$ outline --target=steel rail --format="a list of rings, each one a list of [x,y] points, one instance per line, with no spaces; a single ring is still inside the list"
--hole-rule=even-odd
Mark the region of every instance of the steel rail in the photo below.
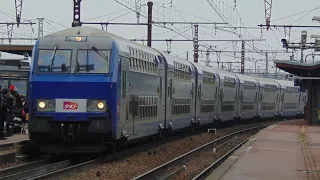
[[[47,160],[41,160],[33,162],[32,162],[19,165],[10,167],[9,168],[1,169],[0,172],[0,179],[4,177],[19,173],[23,171],[27,171],[35,168],[50,164],[51,163]]]
[[[223,162],[238,149],[244,144],[251,138],[253,137],[251,136],[240,143],[235,147],[228,152],[217,160],[212,164],[196,176],[191,180],[197,180],[205,178],[210,172],[216,168]]]
[[[241,133],[258,129],[261,129],[267,127],[267,125],[261,125],[263,126],[259,126],[246,129],[235,132],[219,138],[215,140],[205,144],[186,153],[174,159],[159,166],[149,171],[134,178],[132,179],[135,180],[139,180],[144,179],[153,174],[155,174],[159,171],[165,168],[170,165],[171,165],[179,160],[180,160],[193,153],[203,149],[204,148],[220,141]]]
[[[72,165],[72,161],[70,160],[64,160],[66,161],[62,161],[55,163],[49,164],[44,166],[33,168],[13,174],[0,178],[0,180],[11,180],[26,179],[30,179],[33,177],[48,173],[49,172],[50,172],[65,168]]]
[[[110,162],[118,159],[119,158],[131,155],[154,147],[163,143],[163,141],[159,141],[154,144],[145,144],[142,146],[136,146],[132,149],[125,149],[114,154],[110,154],[110,155],[86,161],[83,161],[74,165],[71,165],[67,167],[58,169],[54,171],[51,171],[47,173],[44,173],[38,176],[29,178],[27,179],[32,180],[46,179],[55,178],[69,174],[75,171],[84,171],[97,165],[104,163]],[[259,126],[251,128],[250,128],[233,133],[232,133],[227,136],[222,137],[218,139],[213,142],[206,144],[203,147],[207,146],[211,144],[232,136],[238,133],[239,133],[255,129],[262,128],[267,126],[269,125],[261,125],[263,126]],[[178,136],[173,139],[180,139],[180,136]]]

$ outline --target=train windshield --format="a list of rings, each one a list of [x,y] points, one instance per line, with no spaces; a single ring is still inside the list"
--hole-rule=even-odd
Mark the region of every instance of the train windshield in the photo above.
[[[38,60],[37,71],[43,73],[68,73],[70,69],[71,55],[72,51],[70,50],[63,50],[59,49],[55,50],[51,49],[53,50],[39,50],[39,56]]]
[[[109,73],[110,51],[106,50],[99,50],[95,48],[96,49],[86,50],[78,50],[77,60],[76,65],[76,72],[79,73]]]

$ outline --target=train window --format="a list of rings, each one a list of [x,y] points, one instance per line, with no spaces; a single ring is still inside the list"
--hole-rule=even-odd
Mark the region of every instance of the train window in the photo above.
[[[138,71],[139,71],[139,60],[135,58],[135,70]]]
[[[142,58],[145,62],[146,60],[144,53],[145,55],[145,53],[141,51],[141,60]]]
[[[136,60],[138,60],[139,68],[139,72],[142,72],[143,70],[143,64],[142,60],[138,59]]]
[[[131,70],[135,70],[136,68],[135,61],[135,57],[134,59],[131,55],[132,62],[132,66]]]
[[[133,62],[133,58],[130,58],[130,59],[129,63],[130,61],[129,68],[131,70]]]
[[[143,59],[145,60],[143,61],[149,61],[148,56],[150,55],[148,53],[144,53]]]
[[[128,47],[130,56],[134,55],[133,54],[132,49],[131,47]]]
[[[142,60],[146,60],[145,57],[145,52],[140,51],[141,53],[141,58]]]
[[[145,115],[144,117],[144,113],[145,109],[144,111],[145,106],[145,102],[144,97],[141,97],[142,104],[141,107],[142,110],[141,115],[141,119],[144,119]]]
[[[135,66],[135,70],[138,71],[139,71],[139,60],[135,58],[134,58],[136,63]]]
[[[78,50],[77,57],[77,61],[76,66],[77,64],[77,68],[76,68],[78,73],[109,73],[110,51],[106,50]]]
[[[147,72],[146,71],[147,67],[146,69],[147,66],[146,61],[142,60],[143,64],[143,72]]]
[[[138,58],[142,60],[143,60],[142,53],[139,49],[138,51]]]
[[[57,49],[55,52],[55,56],[52,56],[54,52],[53,50],[39,50],[38,61],[37,68],[37,72],[46,73],[46,72],[50,72],[65,73],[69,72],[70,68],[71,56],[72,52],[71,50],[67,50]]]
[[[172,99],[172,113],[171,111],[172,116],[178,116],[190,114],[190,110],[191,100],[190,98],[186,98],[176,97]]]
[[[136,53],[135,49],[132,49],[132,55],[135,59],[136,57]]]
[[[150,59],[151,55],[149,53],[146,58],[146,61],[150,61]]]
[[[153,74],[155,74],[154,63],[152,62],[150,62],[150,72]]]
[[[150,73],[151,72],[150,63],[151,62],[146,62],[147,64],[147,72]]]
[[[152,62],[150,62],[150,72],[153,74],[155,74],[154,63]]]
[[[150,66],[151,70],[150,70],[152,74],[156,74],[155,73],[154,63],[152,62],[150,62]]]
[[[148,63],[145,59],[144,62],[145,67],[143,68],[145,68],[144,70],[147,74],[148,72]]]

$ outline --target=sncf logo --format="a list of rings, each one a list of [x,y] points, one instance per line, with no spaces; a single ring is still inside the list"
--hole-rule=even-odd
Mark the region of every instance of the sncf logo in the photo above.
[[[63,104],[63,109],[67,110],[71,109],[72,110],[77,110],[78,108],[78,104],[74,102],[64,101]]]

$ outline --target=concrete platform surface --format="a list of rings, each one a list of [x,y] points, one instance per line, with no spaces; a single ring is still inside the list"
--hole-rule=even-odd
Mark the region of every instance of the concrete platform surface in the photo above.
[[[268,127],[261,131],[233,154],[206,179],[209,180],[288,180],[316,180],[320,179],[320,173],[316,170],[320,170],[320,126],[305,126],[305,121],[301,120],[293,120],[279,123]]]
[[[18,135],[14,135],[9,137],[8,136],[6,140],[0,140],[0,148],[3,145],[15,143],[22,141],[30,140],[29,139],[29,135],[27,134],[16,134]]]

